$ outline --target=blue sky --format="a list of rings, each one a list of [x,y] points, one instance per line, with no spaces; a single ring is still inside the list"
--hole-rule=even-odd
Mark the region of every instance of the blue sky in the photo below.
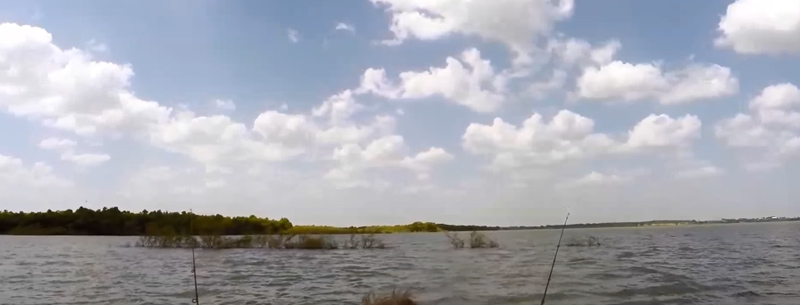
[[[2,209],[36,210],[115,206],[126,209],[194,210],[198,212],[290,218],[293,222],[341,225],[425,221],[509,225],[554,223],[570,210],[578,222],[645,220],[669,218],[693,219],[800,214],[792,181],[798,177],[800,93],[795,85],[800,82],[800,6],[789,0],[760,5],[753,0],[723,1],[566,1],[529,0],[424,2],[404,0],[304,1],[5,1],[0,8],[1,36],[0,77],[0,168]]]

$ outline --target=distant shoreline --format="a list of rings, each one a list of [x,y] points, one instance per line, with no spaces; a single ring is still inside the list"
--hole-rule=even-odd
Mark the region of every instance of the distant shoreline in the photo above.
[[[93,210],[81,207],[75,210],[36,212],[16,212],[4,211],[0,212],[0,235],[88,235],[121,236],[201,234],[214,235],[270,235],[274,234],[297,235],[377,234],[427,232],[495,231],[560,229],[564,225],[510,226],[458,225],[418,221],[408,224],[340,227],[307,225],[294,225],[286,218],[272,219],[253,216],[245,217],[231,217],[219,215],[202,215],[184,212],[149,211],[134,212],[122,211],[115,207]],[[773,217],[727,219],[708,221],[684,220],[660,220],[633,222],[615,222],[567,224],[566,229],[653,227],[667,227],[695,225],[800,221],[800,217]]]
[[[565,229],[607,228],[621,228],[644,227],[673,227],[678,226],[701,225],[726,224],[753,223],[788,222],[796,221],[800,221],[800,217],[793,217],[791,218],[786,217],[774,219],[754,219],[732,220],[699,221],[691,220],[681,220],[677,221],[669,220],[644,221],[640,222],[618,222],[594,223],[567,224]],[[559,229],[564,225],[543,225],[541,226],[521,226],[499,227],[488,227],[483,231],[498,231],[521,230]]]

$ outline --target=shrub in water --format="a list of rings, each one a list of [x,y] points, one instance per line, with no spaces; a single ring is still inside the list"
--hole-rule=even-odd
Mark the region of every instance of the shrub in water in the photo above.
[[[382,240],[379,239],[374,236],[374,234],[371,234],[367,235],[362,235],[361,238],[361,247],[364,249],[369,249],[376,248],[381,249],[385,248],[385,245]]]
[[[330,237],[326,236],[316,236],[300,235],[295,242],[291,242],[287,240],[284,244],[284,249],[301,249],[318,250],[337,249],[338,247],[337,242]]]
[[[454,248],[459,249],[464,248],[465,243],[464,240],[459,237],[457,233],[444,232],[446,236],[447,236]]]
[[[470,235],[470,248],[495,248],[499,247],[499,244],[493,240],[487,237],[482,233],[476,231],[472,231]]]

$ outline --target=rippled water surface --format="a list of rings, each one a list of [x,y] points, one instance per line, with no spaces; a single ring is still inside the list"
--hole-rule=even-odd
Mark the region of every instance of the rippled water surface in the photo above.
[[[372,290],[389,291],[393,288],[414,288],[421,304],[439,305],[538,304],[558,237],[558,230],[487,232],[502,245],[500,249],[452,249],[445,235],[429,233],[388,235],[381,236],[391,249],[318,251],[249,249],[245,250],[197,250],[197,264],[201,304],[357,304],[365,293]],[[582,230],[566,230],[565,241],[575,236],[595,235],[605,243],[597,248],[562,247],[547,298],[549,304],[800,304],[800,222],[648,228],[625,228]],[[0,236],[0,304],[190,304],[193,294],[190,250],[125,248],[121,245],[135,241],[136,237],[26,237]]]

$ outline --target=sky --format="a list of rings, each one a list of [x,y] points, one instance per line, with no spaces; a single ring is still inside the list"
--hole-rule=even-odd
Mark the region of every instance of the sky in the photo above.
[[[797,0],[670,1],[509,0],[173,1],[47,1],[11,0],[0,6],[0,210],[36,211],[117,206],[122,209],[180,211],[290,219],[294,224],[356,225],[408,223],[414,221],[493,225],[535,225],[559,223],[568,211],[572,222],[642,221],[656,219],[713,219],[737,217],[800,216],[797,181],[800,177],[800,4]]]

